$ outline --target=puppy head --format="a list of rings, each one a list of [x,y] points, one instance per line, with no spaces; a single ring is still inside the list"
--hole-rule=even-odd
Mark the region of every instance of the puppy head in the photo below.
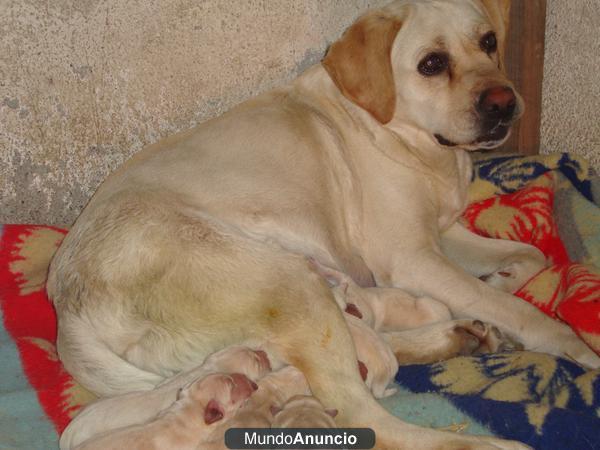
[[[314,396],[298,395],[292,397],[281,407],[271,406],[271,413],[274,417],[271,426],[274,428],[335,428],[336,425],[333,419],[339,413],[334,409],[325,409],[321,403]]]
[[[468,150],[497,147],[507,139],[512,123],[519,118],[523,110],[523,101],[505,75],[503,63],[504,41],[510,4],[510,0],[445,0],[409,1],[398,0],[382,9],[363,16],[348,29],[341,39],[332,45],[323,63],[335,84],[346,97],[372,114],[375,119],[391,128],[402,123],[407,123],[426,132],[443,146],[459,146]]]
[[[387,395],[388,389],[388,385],[393,382],[395,376],[398,370],[398,363],[396,358],[388,344],[383,340],[379,334],[361,320],[351,315],[346,315],[345,318],[355,345],[356,355],[358,359],[358,365],[361,376],[376,398],[381,398]]]
[[[245,375],[236,373],[231,374],[215,373],[194,381],[179,391],[177,398],[178,404],[189,404],[201,409],[205,424],[210,425],[225,419],[230,419],[242,405],[258,388],[256,384]]]

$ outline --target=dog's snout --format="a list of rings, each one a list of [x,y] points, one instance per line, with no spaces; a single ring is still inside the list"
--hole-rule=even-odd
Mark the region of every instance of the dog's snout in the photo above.
[[[477,108],[479,113],[487,120],[500,121],[511,120],[516,110],[517,99],[513,89],[507,86],[498,86],[487,89],[481,94]]]

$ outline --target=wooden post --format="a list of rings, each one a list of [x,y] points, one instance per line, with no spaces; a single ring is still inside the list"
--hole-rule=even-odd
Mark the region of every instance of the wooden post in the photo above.
[[[507,35],[506,58],[506,69],[509,77],[525,100],[525,113],[513,130],[513,134],[501,148],[502,151],[508,151],[531,155],[539,153],[543,71],[544,65],[544,52],[546,9],[546,0],[512,0],[509,29]]]

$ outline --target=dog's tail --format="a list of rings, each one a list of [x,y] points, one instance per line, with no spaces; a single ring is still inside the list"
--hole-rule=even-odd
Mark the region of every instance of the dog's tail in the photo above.
[[[57,348],[60,359],[68,372],[76,375],[76,380],[93,393],[102,397],[123,394],[128,392],[152,389],[165,379],[160,375],[140,369],[119,356],[105,343],[96,334],[93,327],[82,318],[71,314],[66,314],[61,317],[57,342]]]

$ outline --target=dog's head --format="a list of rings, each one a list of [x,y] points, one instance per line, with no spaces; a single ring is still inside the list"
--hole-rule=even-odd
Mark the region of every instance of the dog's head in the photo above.
[[[329,50],[322,63],[338,88],[350,100],[371,113],[378,121],[391,127],[398,123],[407,123],[426,131],[442,145],[470,149],[498,147],[508,137],[511,126],[522,114],[523,102],[504,72],[503,56],[505,35],[510,7],[510,0],[399,0],[359,18]]]
[[[220,373],[214,373],[194,381],[180,389],[177,395],[177,402],[181,405],[185,404],[192,405],[203,411],[205,425],[210,425],[219,421],[233,417],[235,413],[244,403],[259,387],[245,375],[237,373],[228,374]]]

